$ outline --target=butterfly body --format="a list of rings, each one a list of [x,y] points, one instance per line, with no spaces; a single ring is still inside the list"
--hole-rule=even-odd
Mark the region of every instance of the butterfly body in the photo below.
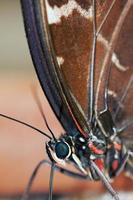
[[[70,136],[70,134],[64,133],[57,141],[53,140],[47,143],[46,148],[50,159],[58,164],[72,163],[78,170],[91,179],[96,180],[100,180],[99,176],[91,164],[91,161],[95,162],[95,163],[99,169],[109,177],[112,178],[117,175],[118,171],[120,170],[123,165],[124,158],[126,154],[127,153],[126,148],[117,135],[114,130],[114,135],[112,135],[113,140],[109,137],[105,136],[102,132],[98,124],[93,127],[94,128],[84,135],[77,133],[73,134],[73,136]],[[113,130],[108,126],[107,125],[106,130],[108,129],[107,134],[111,130]],[[111,127],[113,125],[114,128],[114,123],[111,123],[110,122]],[[110,136],[112,132],[113,131],[111,131]]]
[[[74,152],[81,162],[81,166],[84,166],[89,172],[91,179],[97,180],[101,179],[99,177],[91,165],[91,160],[95,162],[98,168],[108,175],[112,174],[106,169],[108,169],[106,165],[106,155],[109,154],[111,147],[112,148],[115,149],[114,146],[115,141],[119,138],[118,137],[116,133],[116,129],[110,112],[108,110],[101,113],[99,118],[102,124],[102,130],[98,123],[98,120],[94,117],[93,121],[91,124],[91,129],[85,132],[80,132],[80,128],[78,133],[72,134],[70,133],[63,136],[66,139],[70,137],[72,142],[73,143],[69,144],[72,149],[74,149]],[[109,157],[110,160],[113,157]],[[69,160],[73,161],[75,160],[71,159]],[[87,130],[87,127],[84,129]],[[118,157],[119,161],[120,157]],[[104,133],[103,131],[104,128]]]
[[[48,142],[46,146],[47,148],[47,152],[50,158],[51,159],[58,164],[63,164],[66,162],[74,164],[75,167],[81,172],[87,176],[90,176],[92,180],[94,176],[94,180],[95,179],[95,175],[93,175],[94,170],[93,169],[91,173],[91,165],[90,160],[93,160],[97,162],[98,159],[104,160],[105,154],[104,156],[105,151],[105,147],[103,151],[103,146],[105,146],[105,141],[98,141],[98,139],[94,136],[91,133],[91,137],[86,138],[79,134],[78,134],[74,136],[73,137],[66,134],[62,135],[57,141],[52,141]],[[100,162],[100,166],[101,168],[101,164]]]

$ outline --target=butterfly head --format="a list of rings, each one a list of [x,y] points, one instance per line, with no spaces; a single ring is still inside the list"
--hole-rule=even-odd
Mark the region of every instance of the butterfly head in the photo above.
[[[49,157],[52,161],[54,161],[58,163],[62,163],[62,165],[65,161],[66,160],[70,157],[72,153],[72,149],[70,144],[69,143],[69,142],[64,139],[60,138],[62,139],[60,139],[56,141],[50,140],[46,145],[47,152]]]

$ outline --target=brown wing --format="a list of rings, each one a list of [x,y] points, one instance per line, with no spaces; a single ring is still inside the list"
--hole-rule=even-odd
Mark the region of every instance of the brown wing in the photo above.
[[[57,60],[58,66],[56,66],[57,77],[60,79],[59,82],[61,81],[64,88],[64,92],[67,97],[67,101],[69,101],[69,105],[72,109],[72,111],[83,128],[85,125],[90,113],[88,113],[89,109],[90,102],[89,96],[90,90],[88,81],[90,78],[90,58],[92,55],[93,25],[92,27],[93,15],[93,10],[92,1],[83,1],[79,0],[77,1],[66,1],[62,2],[58,1],[46,1],[47,15],[49,26],[50,33],[51,37],[51,41],[55,55],[55,59]],[[97,4],[97,14],[96,16],[98,24],[99,22],[105,16],[101,13],[106,13],[111,4],[108,0],[104,1],[99,1]],[[98,80],[99,76],[96,76],[95,83],[96,85]],[[81,116],[81,112],[85,116],[86,116],[84,120]],[[44,8],[44,1],[41,1],[42,6],[40,7]],[[45,12],[42,8],[42,16],[44,12]],[[96,67],[96,72],[100,69]]]
[[[132,37],[133,33],[133,29],[132,25],[133,15],[132,1],[116,1],[115,5],[107,19],[105,24],[99,36],[98,40],[104,48],[103,49],[103,53],[101,56],[103,56],[103,62],[98,60],[100,52],[97,46],[97,60],[96,64],[101,66],[100,74],[97,87],[96,94],[95,108],[97,116],[99,116],[99,113],[104,110],[108,107],[110,111],[116,126],[119,128],[121,128],[129,124],[129,128],[124,131],[124,140],[130,147],[133,142],[133,133],[132,135],[133,129],[133,103],[132,99],[133,95],[133,59],[132,55],[133,47],[133,41]],[[129,142],[128,137],[130,137],[130,145]]]
[[[87,85],[88,73],[89,59],[91,50],[92,32],[92,18],[90,1],[84,1],[77,0],[79,1],[47,1],[47,9],[49,25],[52,40],[57,60],[60,67],[60,71],[62,72],[64,79],[72,94],[76,100],[80,105],[86,114],[88,108],[87,93]],[[51,17],[53,13],[53,18]]]
[[[89,127],[88,126],[86,114],[88,109],[87,92],[88,67],[89,65],[89,54],[91,46],[92,32],[92,18],[90,2],[86,0],[86,3],[82,3],[79,1],[68,1],[63,3],[58,1],[53,2],[49,1],[41,1],[41,10],[44,22],[46,20],[46,16],[44,15],[45,11],[44,9],[46,4],[46,9],[48,22],[48,26],[50,38],[49,38],[55,63],[55,68],[57,81],[60,85],[60,89],[64,94],[64,99],[65,103],[69,109],[70,108],[72,116],[75,120],[76,124],[79,124],[81,128],[85,131],[87,131]]]

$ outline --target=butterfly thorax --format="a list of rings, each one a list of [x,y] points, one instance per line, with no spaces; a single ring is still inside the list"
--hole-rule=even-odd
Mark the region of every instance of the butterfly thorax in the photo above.
[[[88,134],[88,138],[83,137],[81,134],[77,134],[73,137],[67,134],[62,135],[57,141],[52,140],[50,141],[46,144],[47,150],[48,155],[51,160],[57,162],[55,163],[64,164],[67,162],[72,162],[82,173],[87,174],[91,174],[91,177],[96,180],[99,179],[99,178],[96,173],[91,166],[91,162],[90,162],[92,159],[101,170],[104,170],[104,164],[106,148],[107,148],[106,139],[102,134],[101,132],[97,130],[97,132],[98,136],[94,135],[92,132]]]

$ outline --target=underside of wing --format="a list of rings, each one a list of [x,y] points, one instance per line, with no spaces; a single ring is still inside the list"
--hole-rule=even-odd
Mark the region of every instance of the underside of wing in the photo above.
[[[21,0],[22,6],[24,19],[28,41],[31,53],[35,68],[43,90],[45,93],[56,115],[61,122],[63,126],[67,132],[74,132],[79,131],[84,134],[89,131],[89,126],[86,119],[87,101],[87,95],[83,95],[87,92],[87,79],[89,59],[88,51],[90,48],[89,40],[81,47],[82,42],[83,38],[82,33],[85,32],[83,27],[86,25],[87,31],[91,25],[88,19],[91,15],[89,12],[90,6],[89,2],[81,5],[76,2],[71,9],[70,3],[59,3],[58,1],[52,4],[53,1],[45,1],[41,0],[39,1],[27,0],[29,1]],[[87,19],[81,15],[85,15]],[[84,25],[82,28],[82,23],[84,23]],[[56,21],[51,21],[54,19]],[[82,10],[82,14],[80,13]],[[51,15],[53,18],[51,19]]]
[[[132,55],[133,49],[133,39],[132,41],[133,29],[132,25],[133,17],[133,5],[128,5],[126,1],[116,1],[115,5],[107,19],[105,24],[102,30],[99,34],[97,40],[102,45],[103,51],[103,60],[100,66],[99,57],[99,50],[97,46],[96,69],[98,69],[97,65],[102,67],[99,73],[99,77],[98,82],[96,86],[96,94],[95,109],[98,117],[100,113],[107,109],[110,111],[114,123],[117,128],[123,130],[123,133],[120,135],[123,136],[124,143],[131,148],[133,141],[133,100],[132,102],[133,94],[133,59]],[[106,63],[106,56],[109,52],[111,52]]]
[[[111,68],[109,84],[108,95],[108,101],[110,109],[111,110],[113,119],[118,128],[123,129],[124,130],[122,134],[124,138],[124,142],[131,148],[133,144],[133,91],[133,58],[132,54],[133,50],[133,28],[132,24],[133,18],[133,6],[132,6],[125,20],[118,39],[114,53],[113,57],[118,59],[114,59],[115,62],[111,64]],[[125,131],[124,129],[125,126]]]
[[[90,130],[90,125],[88,122],[90,115],[91,106],[90,105],[91,90],[90,85],[91,61],[93,45],[93,15],[94,9],[92,6],[92,1],[88,0],[84,1],[80,0],[53,1],[51,0],[21,0],[25,25],[29,46],[36,71],[41,85],[57,117],[60,121],[67,132],[72,131],[76,133],[78,131],[84,134]],[[112,8],[100,31],[97,36],[94,69],[94,80],[93,114],[100,120],[99,115],[103,126],[103,120],[106,128],[111,130],[115,124],[116,128],[124,130],[122,136],[129,147],[129,141],[133,136],[132,132],[133,116],[133,103],[132,99],[133,95],[133,67],[132,52],[133,46],[132,39],[133,31],[132,24],[133,12],[130,5],[125,18],[123,12],[126,7],[127,9],[127,1],[116,1]],[[108,0],[96,1],[96,24],[98,29],[104,19],[110,8],[112,2]],[[111,125],[112,126],[106,124],[106,118]],[[119,19],[123,17],[123,21]]]

